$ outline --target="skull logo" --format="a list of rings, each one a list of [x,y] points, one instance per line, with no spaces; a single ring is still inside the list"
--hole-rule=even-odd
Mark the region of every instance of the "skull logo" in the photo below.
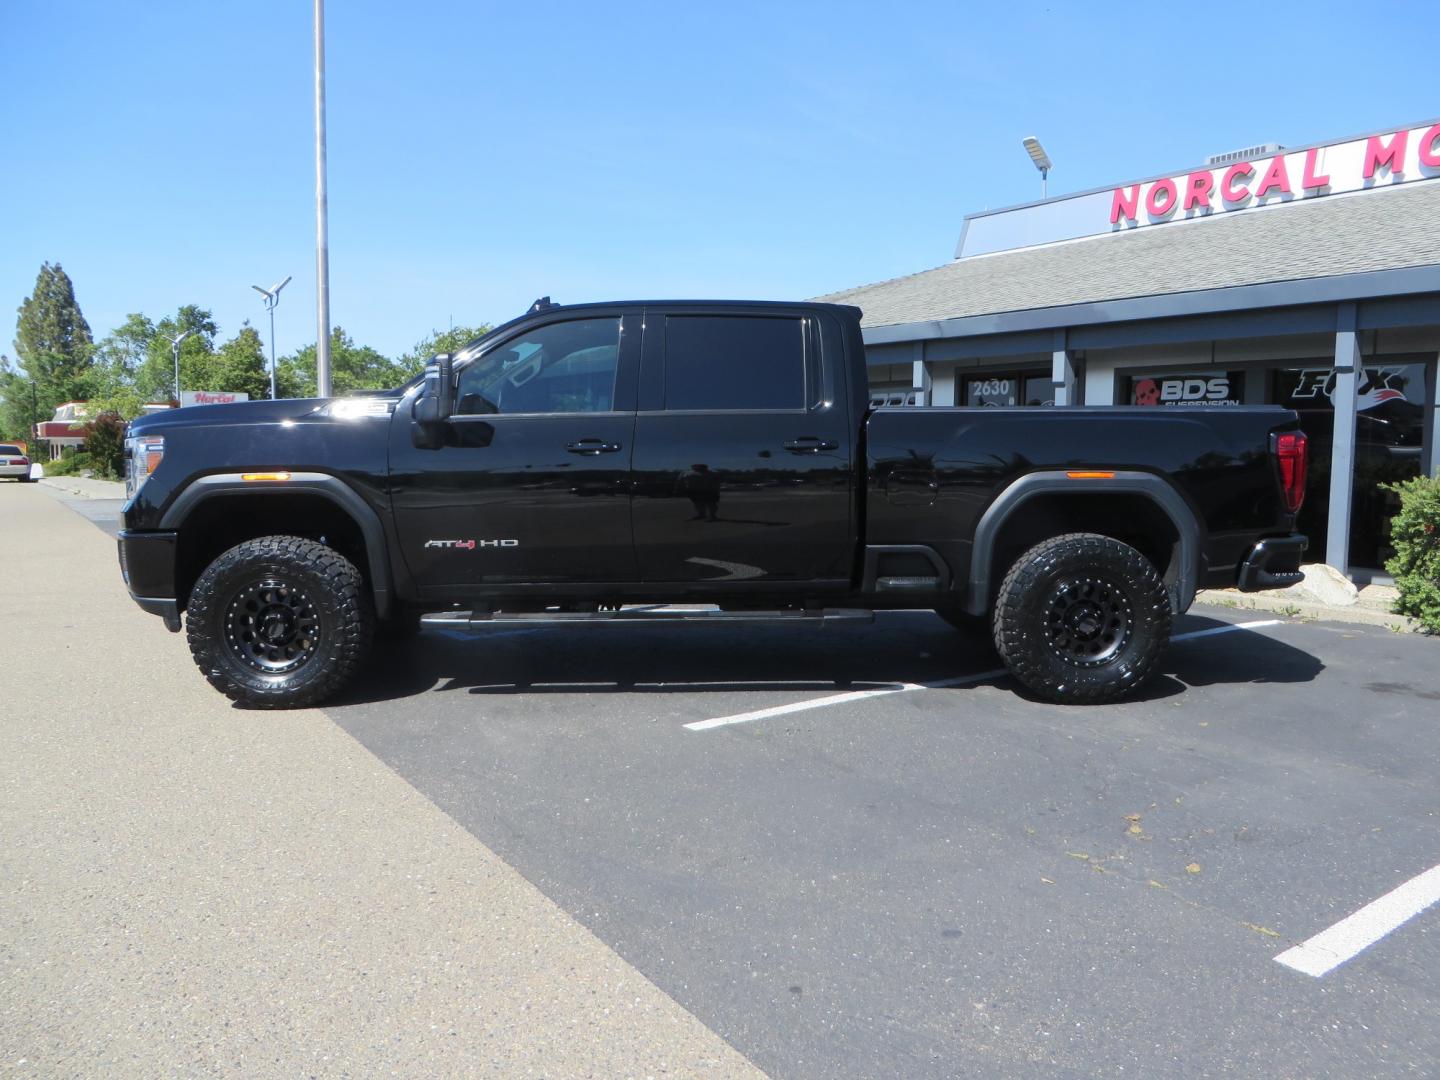
[[[1153,379],[1141,379],[1134,384],[1133,391],[1133,404],[1143,406],[1156,406],[1159,401],[1159,387],[1157,381]]]

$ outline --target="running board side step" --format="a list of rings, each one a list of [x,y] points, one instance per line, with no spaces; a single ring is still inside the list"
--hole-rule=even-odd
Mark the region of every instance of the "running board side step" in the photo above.
[[[682,622],[699,623],[869,623],[874,621],[874,612],[866,609],[841,609],[729,611],[714,609],[637,607],[591,612],[544,611],[538,612],[449,612],[423,616],[421,621],[424,626],[451,627],[537,625],[649,624]]]

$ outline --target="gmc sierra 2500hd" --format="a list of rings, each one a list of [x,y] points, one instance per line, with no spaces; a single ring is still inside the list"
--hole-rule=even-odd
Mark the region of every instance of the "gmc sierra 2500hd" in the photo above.
[[[868,408],[866,367],[858,308],[811,303],[643,302],[558,306],[545,299],[396,390],[328,400],[284,400],[179,409],[134,420],[128,431],[128,493],[118,545],[123,576],[136,602],[178,632],[184,611],[193,658],[216,689],[256,706],[303,706],[325,700],[355,674],[376,631],[418,626],[420,612],[448,611],[468,623],[718,617],[793,620],[799,627],[896,608],[932,609],[955,624],[988,621],[996,649],[1019,682],[1040,698],[1073,703],[1111,702],[1141,685],[1154,671],[1176,614],[1186,611],[1199,587],[1279,588],[1297,582],[1305,539],[1293,531],[1304,490],[1307,450],[1294,413],[1277,408]],[[632,610],[679,601],[708,605],[710,613]]]

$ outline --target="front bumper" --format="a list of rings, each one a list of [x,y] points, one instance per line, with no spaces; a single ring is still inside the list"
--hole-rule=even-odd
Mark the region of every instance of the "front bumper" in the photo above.
[[[118,533],[118,555],[123,578],[132,598],[143,610],[161,617],[166,627],[173,632],[181,629],[180,615],[175,585],[175,555],[177,534],[173,532],[134,532],[123,530]]]
[[[1237,587],[1242,593],[1274,589],[1282,589],[1302,582],[1305,575],[1300,570],[1301,559],[1308,545],[1308,538],[1301,535],[1292,535],[1284,537],[1273,537],[1259,541],[1240,566]]]

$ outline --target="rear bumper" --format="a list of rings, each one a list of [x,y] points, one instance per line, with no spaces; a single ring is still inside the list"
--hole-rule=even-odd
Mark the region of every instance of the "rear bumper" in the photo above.
[[[1258,542],[1240,566],[1237,587],[1242,593],[1274,589],[1282,589],[1302,582],[1305,576],[1300,570],[1301,559],[1308,545],[1308,538],[1300,535],[1264,539]]]
[[[123,530],[118,533],[118,555],[123,578],[132,598],[144,611],[161,616],[168,630],[178,631],[181,626],[175,583],[175,551],[177,534],[173,532],[132,532]]]
[[[19,478],[28,477],[31,472],[31,465],[18,466],[14,465],[0,465],[0,477],[11,478]]]

